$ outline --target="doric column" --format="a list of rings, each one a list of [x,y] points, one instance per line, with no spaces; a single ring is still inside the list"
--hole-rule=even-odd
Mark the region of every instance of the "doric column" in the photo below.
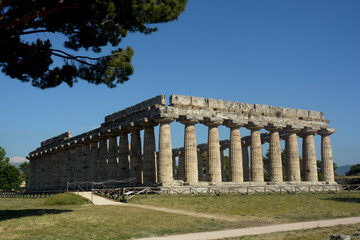
[[[220,147],[220,156],[221,166],[221,170],[222,182],[225,182],[226,180],[225,162],[225,157],[224,152],[225,148],[222,148],[221,144]]]
[[[77,145],[75,145],[75,154],[74,171],[74,181],[79,182],[83,181],[82,180],[81,178],[82,172],[83,158],[82,145],[84,144],[78,143],[73,143]]]
[[[206,121],[205,120],[204,125],[208,126],[208,158],[209,162],[208,169],[208,181],[212,183],[221,183],[222,181],[221,170],[221,163],[220,148],[219,139],[218,126],[222,124],[222,121],[218,120],[219,121]]]
[[[89,166],[89,170],[88,177],[89,181],[91,181],[96,182],[98,178],[97,175],[98,171],[97,170],[98,166],[97,162],[99,157],[99,144],[97,140],[92,140],[90,144],[90,151]]]
[[[35,170],[35,160],[34,158],[30,158],[29,164],[28,177],[27,186],[26,186],[28,191],[33,189],[33,181]]]
[[[196,120],[190,119],[186,118],[188,119],[181,119],[180,122],[185,125],[184,134],[184,181],[188,183],[190,184],[188,185],[196,185],[198,182],[198,167],[197,150],[196,137],[195,124],[199,122]]]
[[[144,143],[143,164],[143,179],[144,183],[148,184],[152,184],[156,183],[156,150],[155,141],[154,128],[154,124],[150,125],[148,125],[144,126]]]
[[[335,182],[334,177],[333,161],[332,150],[331,146],[330,135],[337,131],[336,130],[331,128],[327,128],[329,129],[323,129],[318,132],[321,136],[321,157],[322,165],[323,181],[332,183]]]
[[[199,181],[203,181],[205,180],[204,178],[203,169],[204,165],[203,167],[203,162],[202,151],[199,149],[197,149],[197,153],[198,165],[198,177]]]
[[[244,181],[246,182],[250,181],[250,177],[249,156],[248,147],[249,147],[248,143],[243,142],[242,145],[242,153],[243,165],[243,169]]]
[[[89,142],[84,142],[84,143],[82,146],[82,152],[83,154],[81,168],[81,181],[89,181],[90,162],[91,154],[91,146]]]
[[[243,156],[240,132],[240,127],[244,126],[244,124],[236,123],[232,121],[226,123],[226,126],[230,128],[230,138],[229,159],[229,165],[231,166],[229,170],[230,180],[232,182],[238,183],[242,183],[244,181],[243,166]]]
[[[61,145],[61,150],[59,154],[60,154],[61,159],[61,163],[60,184],[60,188],[62,189],[66,189],[67,185],[67,183],[69,180],[69,149],[65,146],[67,145]]]
[[[314,135],[317,131],[318,130],[305,129],[303,130],[302,130],[300,135],[303,139],[302,146],[302,153],[303,175],[303,180],[306,181],[313,182],[317,182],[318,180],[317,167],[316,156],[314,140]]]
[[[286,153],[288,172],[287,181],[290,181],[301,182],[300,171],[299,150],[298,148],[297,135],[296,133],[301,129],[297,128],[288,128],[284,131],[288,133],[288,135],[286,141],[287,141],[286,146]]]
[[[136,179],[136,183],[139,184],[143,184],[142,160],[141,137],[140,134],[140,128],[133,128],[131,131],[131,148],[130,161],[131,171]]]
[[[185,176],[185,162],[184,151],[180,151],[179,153],[178,162],[178,166],[177,179],[180,180],[184,180]]]
[[[261,140],[260,131],[264,126],[260,124],[255,124],[253,123],[246,126],[246,127],[251,130],[251,143],[250,147],[251,151],[251,176],[252,182],[264,182],[263,164],[262,147]]]
[[[177,179],[177,175],[176,164],[176,157],[177,157],[173,152],[172,157],[172,170],[174,178],[175,179]]]
[[[61,179],[61,158],[60,149],[57,147],[55,147],[55,150],[53,154],[54,168],[54,189],[60,189],[61,185],[60,183]]]
[[[270,142],[269,147],[270,159],[269,164],[270,182],[283,182],[282,164],[281,153],[280,141],[279,132],[282,128],[278,126],[274,126],[273,124],[269,124],[266,128],[266,130],[270,131]]]
[[[107,139],[103,137],[99,139],[99,155],[97,165],[97,181],[101,182],[104,181],[108,180],[107,167],[107,162],[108,150]]]
[[[70,143],[69,150],[69,160],[68,162],[69,166],[68,171],[69,169],[69,178],[68,178],[70,183],[74,182],[75,181],[74,174],[75,169],[76,153],[74,144]]]
[[[116,135],[113,135],[109,136],[108,158],[108,163],[107,167],[108,171],[108,179],[117,179],[118,164],[117,161],[118,155],[118,151],[117,136]]]
[[[119,167],[117,175],[118,179],[122,179],[121,180],[131,177],[130,174],[130,163],[129,148],[128,133],[126,132],[120,132],[119,135]]]
[[[164,119],[160,119],[156,121],[160,123],[159,138],[159,156],[158,160],[159,164],[158,175],[158,182],[162,184],[163,186],[170,185],[171,185],[173,180],[172,169],[172,149],[171,140],[170,123],[174,120],[170,118],[166,118]]]

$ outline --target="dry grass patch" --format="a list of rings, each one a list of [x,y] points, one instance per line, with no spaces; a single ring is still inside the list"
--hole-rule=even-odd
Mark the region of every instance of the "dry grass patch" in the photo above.
[[[338,218],[343,217],[360,216],[360,192],[356,192],[349,194],[345,191],[337,194],[321,193],[310,194],[306,193],[298,194],[285,194],[281,195],[277,194],[266,195],[262,194],[244,195],[222,195],[218,196],[198,195],[188,196],[184,195],[178,196],[155,196],[147,198],[133,198],[131,203],[143,204],[171,208],[181,209],[189,211],[236,216],[240,219],[248,219],[269,222],[268,221],[282,223],[287,222],[308,221],[312,220]]]
[[[97,206],[93,205],[81,206],[76,205],[62,206],[63,205],[49,206],[44,204],[45,199],[0,199],[0,228],[1,230],[0,239],[125,239],[143,237],[158,235],[204,231],[208,231],[239,227],[243,227],[236,223],[194,217],[160,212],[136,208],[117,206]]]

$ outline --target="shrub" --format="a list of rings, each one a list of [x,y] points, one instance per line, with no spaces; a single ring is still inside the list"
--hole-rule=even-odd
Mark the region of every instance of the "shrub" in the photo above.
[[[66,193],[62,193],[54,195],[48,198],[45,202],[46,205],[78,205],[89,204],[90,202],[89,200],[81,196],[76,194],[70,193],[64,192]]]

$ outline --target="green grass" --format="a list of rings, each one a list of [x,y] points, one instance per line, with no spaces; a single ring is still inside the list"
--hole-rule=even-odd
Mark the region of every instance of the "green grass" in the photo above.
[[[238,222],[230,222],[161,212],[126,206],[66,205],[45,205],[46,199],[28,199],[24,198],[12,199],[0,199],[0,239],[126,239],[171,234],[238,228],[256,225],[260,222],[290,222],[329,218],[360,216],[360,193],[345,193],[329,194],[268,195],[256,194],[248,196],[236,195],[206,196],[202,195],[186,196],[160,196],[145,198],[131,198],[132,203],[143,204],[223,215],[238,219]],[[336,233],[337,226],[329,230],[319,229],[271,234],[239,239],[326,239],[330,233]],[[349,228],[350,233],[355,231],[358,226]],[[346,230],[341,231],[339,226],[339,232],[347,234]],[[309,238],[313,235],[322,237]]]
[[[235,223],[167,213],[123,206],[69,205],[45,205],[45,199],[20,199],[0,199],[0,239],[109,239],[126,239],[168,234],[216,230],[239,227],[243,227]]]
[[[268,195],[260,194],[254,194],[249,196],[243,195],[226,195],[216,196],[198,195],[188,196],[184,195],[170,196],[154,196],[147,198],[133,198],[131,202],[133,203],[180,209],[191,211],[227,215],[238,217],[240,219],[255,220],[269,222],[289,222],[304,221],[345,217],[360,216],[360,192],[354,192],[350,194],[346,192],[342,192],[337,194],[321,193],[310,194],[306,193],[293,195],[285,194],[281,195],[277,194]]]
[[[76,194],[70,193],[64,192],[66,193],[60,193],[52,196],[47,199],[46,198],[45,204],[48,205],[79,205],[90,204],[91,202],[87,199],[81,196]]]
[[[301,230],[275,233],[241,237],[237,238],[230,238],[226,240],[270,240],[274,239],[279,240],[311,240],[328,239],[331,234],[343,234],[347,235],[352,236],[356,229],[360,228],[359,224],[353,224],[351,225],[340,225],[332,227],[320,228],[311,229],[305,230]]]

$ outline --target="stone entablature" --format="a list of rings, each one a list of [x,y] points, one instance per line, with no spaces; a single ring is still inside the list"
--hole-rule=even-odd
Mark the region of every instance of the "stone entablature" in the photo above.
[[[252,104],[180,95],[170,95],[170,103],[166,106],[166,95],[160,95],[130,107],[106,116],[100,128],[72,137],[69,131],[42,142],[40,147],[30,153],[28,157],[32,166],[32,175],[40,174],[42,179],[47,175],[46,170],[50,165],[58,179],[51,184],[59,185],[66,178],[71,181],[83,179],[80,175],[83,168],[87,170],[86,178],[98,178],[93,180],[103,180],[111,178],[124,179],[122,172],[126,173],[126,177],[135,176],[138,184],[147,183],[159,183],[165,185],[171,185],[173,180],[174,163],[172,158],[181,151],[184,159],[184,180],[192,184],[197,184],[199,180],[203,180],[201,176],[201,167],[197,160],[199,156],[199,151],[208,151],[208,159],[207,163],[208,173],[207,180],[218,185],[223,179],[223,150],[228,147],[231,153],[229,157],[232,165],[232,179],[237,183],[248,181],[263,182],[261,144],[269,141],[272,154],[271,165],[272,182],[282,180],[281,160],[279,160],[280,140],[286,140],[285,149],[288,156],[286,169],[287,181],[300,181],[300,167],[298,163],[298,154],[297,138],[301,136],[304,140],[303,150],[304,160],[305,181],[317,181],[315,150],[313,137],[316,133],[322,136],[322,156],[325,181],[333,182],[332,157],[331,145],[329,136],[336,131],[328,126],[329,120],[324,119],[323,113],[312,111],[256,104]],[[175,120],[185,125],[184,137],[185,141],[184,147],[173,151],[171,143],[170,123]],[[209,142],[205,144],[196,144],[195,126],[198,122],[209,127]],[[230,136],[229,140],[218,141],[218,125],[226,125],[230,130]],[[159,151],[157,155],[155,148],[154,127],[160,124]],[[251,136],[240,137],[240,127],[245,127],[251,130]],[[143,153],[140,134],[140,130],[145,130],[144,149]],[[131,148],[129,149],[128,134],[131,134]],[[260,129],[267,129],[268,133],[260,134]],[[60,168],[64,172],[57,173],[54,167]],[[104,168],[120,168],[116,170],[108,170]],[[40,187],[38,180],[34,188]],[[116,137],[120,137],[119,145]],[[253,167],[249,169],[249,161]],[[251,154],[247,153],[250,146]],[[36,173],[35,168],[39,168]]]

